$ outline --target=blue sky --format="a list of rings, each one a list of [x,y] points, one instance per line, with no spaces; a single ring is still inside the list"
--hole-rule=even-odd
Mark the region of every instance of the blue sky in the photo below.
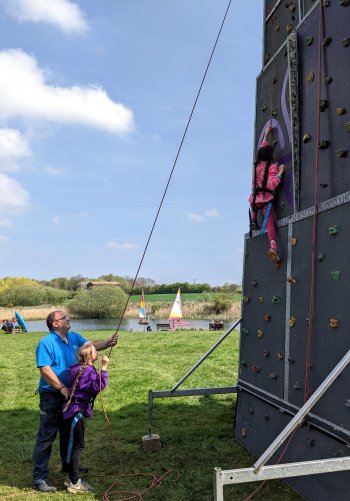
[[[0,0],[0,276],[25,276],[41,279],[80,274],[92,278],[107,273],[134,276],[208,60],[228,2],[220,0]],[[140,274],[160,282],[189,281],[212,283],[241,282],[244,236],[248,226],[248,198],[251,179],[256,77],[261,70],[263,5],[259,0],[233,1]]]

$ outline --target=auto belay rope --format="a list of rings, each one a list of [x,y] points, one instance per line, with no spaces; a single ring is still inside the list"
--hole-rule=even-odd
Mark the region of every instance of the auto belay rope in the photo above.
[[[68,464],[70,464],[71,458],[72,449],[73,445],[74,431],[75,427],[77,424],[79,420],[83,419],[83,416],[79,411],[75,416],[73,420],[71,425],[70,434],[69,443],[67,451],[66,462]]]

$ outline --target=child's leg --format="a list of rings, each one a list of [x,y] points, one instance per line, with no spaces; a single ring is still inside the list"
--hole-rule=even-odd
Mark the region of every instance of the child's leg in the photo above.
[[[275,225],[275,220],[274,209],[273,205],[272,205],[268,219],[266,226],[267,231],[271,249],[277,250],[276,236]],[[267,204],[262,208],[263,212],[264,216],[265,216],[268,205]]]
[[[85,419],[84,418],[79,420],[76,424],[74,429],[73,442],[71,457],[69,467],[69,477],[72,483],[72,484],[76,484],[80,478],[79,469],[81,451],[82,452],[84,448]]]
[[[251,221],[255,223],[257,222],[257,211],[251,203],[250,207]]]

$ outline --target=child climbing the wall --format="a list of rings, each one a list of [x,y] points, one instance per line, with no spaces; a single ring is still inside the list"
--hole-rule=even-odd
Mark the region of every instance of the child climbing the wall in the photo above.
[[[98,358],[97,352],[94,346],[90,343],[85,343],[77,352],[78,363],[70,367],[68,373],[69,388],[71,392],[69,398],[63,405],[63,423],[62,436],[64,445],[67,449],[67,456],[66,461],[69,466],[69,479],[65,484],[68,492],[73,493],[93,491],[92,487],[86,482],[80,479],[79,471],[80,455],[84,448],[85,422],[85,418],[89,418],[92,416],[94,400],[98,393],[106,387],[108,378],[107,371],[109,360],[104,354],[102,357],[102,366],[99,374],[93,364]]]
[[[267,141],[267,136],[272,132],[272,127],[268,127],[265,131],[263,141],[257,153],[256,161],[254,163],[254,169],[252,187],[252,192],[249,198],[250,206],[250,226],[251,230],[255,230],[259,229],[257,221],[257,214],[259,210],[262,210],[264,218],[268,210],[269,212],[266,225],[270,247],[268,251],[268,256],[275,265],[279,266],[281,261],[278,252],[276,238],[274,208],[273,209],[274,192],[281,182],[282,176],[285,171],[285,165],[276,166],[273,162],[273,155],[274,151],[272,146]]]

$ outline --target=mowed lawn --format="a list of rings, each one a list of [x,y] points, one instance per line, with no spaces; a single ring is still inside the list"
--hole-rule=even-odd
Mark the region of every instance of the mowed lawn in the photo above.
[[[87,422],[85,451],[82,456],[82,463],[91,469],[86,478],[95,488],[95,492],[83,495],[85,500],[100,499],[119,474],[151,473],[161,475],[170,470],[177,470],[180,476],[178,480],[172,474],[144,495],[143,500],[172,501],[211,501],[213,497],[212,471],[216,465],[224,469],[252,466],[254,458],[233,439],[235,395],[162,399],[154,400],[154,431],[161,435],[162,451],[155,453],[145,453],[142,447],[142,436],[146,434],[148,421],[147,393],[150,388],[154,390],[170,389],[222,334],[215,332],[122,332],[117,347],[112,351],[109,372],[109,384],[103,395],[115,442],[113,443],[102,411],[100,399],[96,400],[93,419]],[[50,465],[50,479],[59,489],[56,494],[42,494],[31,489],[31,456],[38,424],[38,397],[34,395],[38,379],[38,371],[35,366],[35,348],[43,333],[14,334],[0,334],[1,349],[0,366],[1,399],[0,410],[0,499],[34,500],[73,499],[63,486],[65,478],[61,473],[57,442],[53,449]],[[237,379],[238,333],[234,331],[185,383],[183,388],[234,385]],[[282,482],[274,481],[267,484],[256,498],[267,500],[287,500],[302,499]],[[225,500],[243,500],[256,488],[256,484],[224,487]],[[125,477],[122,484],[115,485],[112,490],[143,491],[150,481],[140,478]],[[88,339],[105,339],[111,332],[83,332]],[[129,496],[109,493],[108,500],[124,499]]]

